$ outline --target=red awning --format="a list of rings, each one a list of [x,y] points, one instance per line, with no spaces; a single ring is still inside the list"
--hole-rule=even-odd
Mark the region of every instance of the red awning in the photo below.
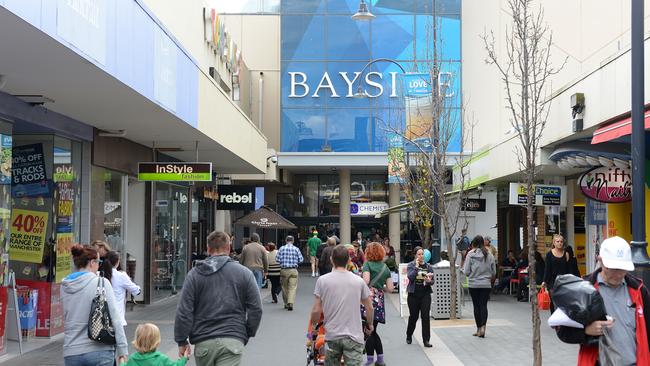
[[[625,136],[630,135],[632,130],[631,121],[631,116],[623,120],[609,124],[596,130],[593,134],[591,144],[597,144],[609,141]],[[650,128],[650,111],[646,111],[644,116],[645,120],[644,122],[646,130]]]

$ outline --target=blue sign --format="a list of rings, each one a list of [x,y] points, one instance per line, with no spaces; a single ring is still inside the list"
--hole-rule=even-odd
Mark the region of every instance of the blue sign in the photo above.
[[[12,197],[26,197],[45,196],[49,195],[49,191],[50,184],[47,177],[42,143],[13,147],[12,152],[12,166],[11,170],[12,180]]]
[[[429,97],[432,91],[431,86],[430,80],[430,75],[425,73],[408,73],[403,75],[404,91],[404,97]]]
[[[587,223],[590,225],[607,225],[607,204],[597,201],[589,199],[586,199],[586,207]]]
[[[8,135],[0,134],[0,184],[2,185],[11,184],[11,178],[12,156],[12,136]]]

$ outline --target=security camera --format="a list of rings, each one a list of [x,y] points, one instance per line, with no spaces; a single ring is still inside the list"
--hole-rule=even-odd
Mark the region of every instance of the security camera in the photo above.
[[[272,156],[270,159],[271,162],[273,163],[277,163],[277,156]]]

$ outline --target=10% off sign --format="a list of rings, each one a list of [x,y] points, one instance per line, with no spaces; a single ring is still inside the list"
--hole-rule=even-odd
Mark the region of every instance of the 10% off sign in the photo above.
[[[9,254],[10,260],[15,260],[32,263],[41,263],[44,250],[47,227],[48,213],[44,212],[18,209],[13,209],[11,219],[11,230],[9,248]]]

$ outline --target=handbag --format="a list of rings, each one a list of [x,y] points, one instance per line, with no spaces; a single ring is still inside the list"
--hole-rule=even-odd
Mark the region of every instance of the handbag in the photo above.
[[[97,287],[96,294],[92,301],[88,322],[88,337],[92,340],[109,345],[116,345],[115,331],[111,319],[106,298],[106,291],[104,285],[104,277],[100,274]]]
[[[550,308],[550,302],[551,302],[549,294],[543,286],[538,293],[537,298],[538,306],[539,310],[549,310]]]

